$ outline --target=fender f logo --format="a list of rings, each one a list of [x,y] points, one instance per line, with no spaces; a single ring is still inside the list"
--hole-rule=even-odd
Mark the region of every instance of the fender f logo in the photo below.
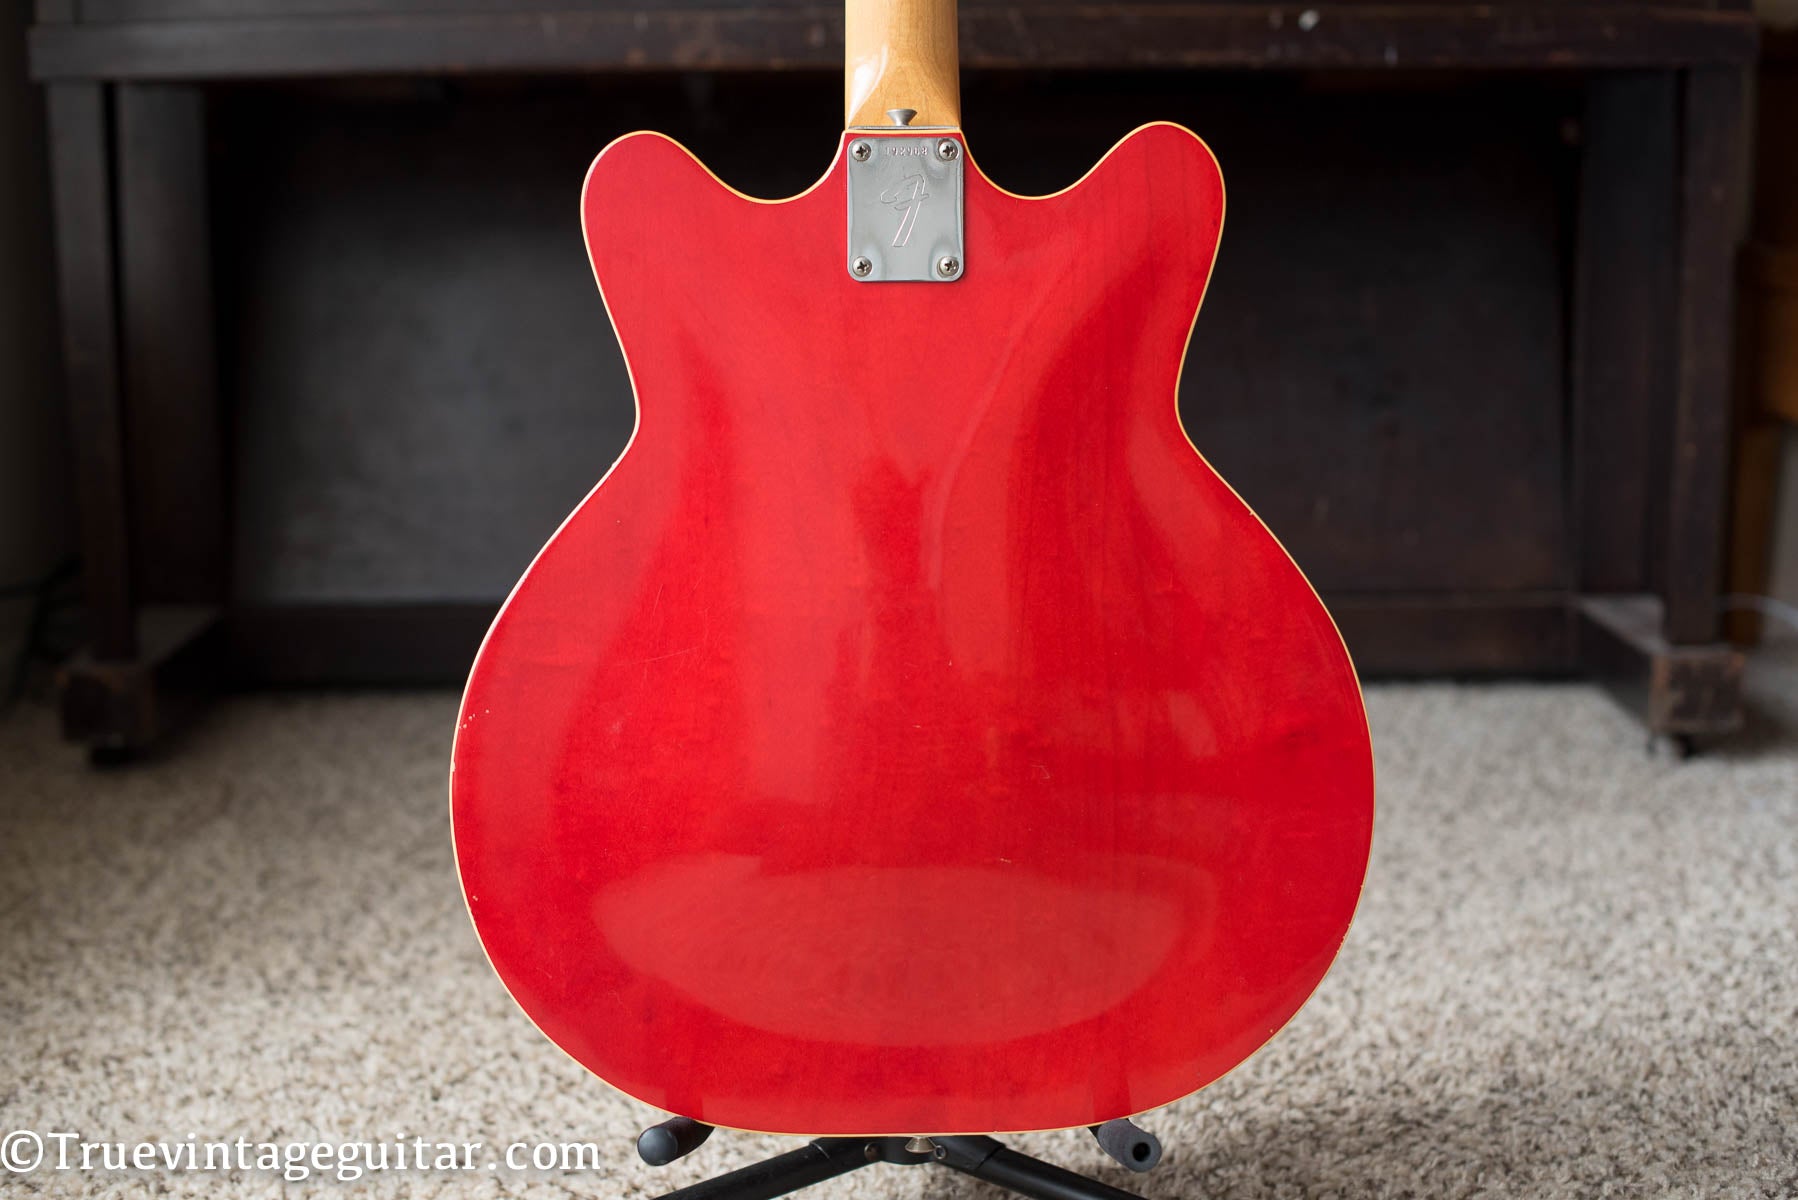
[[[957,140],[935,136],[850,136],[844,144],[847,202],[847,240],[845,265],[851,278],[862,282],[923,281],[952,282],[962,277],[964,155]]]
[[[892,247],[905,247],[915,227],[918,210],[930,195],[925,189],[925,176],[920,173],[906,175],[880,195],[880,202],[891,207],[900,214],[900,222],[891,243]]]

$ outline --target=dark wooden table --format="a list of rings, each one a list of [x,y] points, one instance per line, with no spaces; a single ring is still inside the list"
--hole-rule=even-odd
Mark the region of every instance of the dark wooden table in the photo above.
[[[1588,674],[1608,681],[1656,733],[1680,736],[1726,733],[1740,721],[1740,658],[1719,640],[1718,604],[1729,446],[1733,266],[1742,196],[1746,73],[1757,49],[1746,2],[1276,3],[1042,3],[1025,9],[963,0],[962,49],[970,73],[1154,71],[1169,79],[1257,74],[1502,79],[1578,92],[1578,166],[1563,296],[1565,355],[1551,403],[1560,442],[1544,451],[1553,499],[1552,546],[1525,586],[1497,586],[1498,569],[1408,588],[1338,570],[1322,584],[1365,675]],[[833,72],[842,52],[839,8],[781,0],[749,6],[678,0],[638,7],[578,0],[38,0],[31,67],[48,90],[64,341],[92,642],[64,676],[65,729],[98,749],[148,745],[176,720],[183,703],[230,678],[279,682],[447,682],[464,670],[493,602],[353,604],[245,602],[233,588],[230,411],[257,398],[222,394],[219,325],[214,312],[207,111],[217,88],[271,80],[570,78],[622,72]],[[1434,427],[1452,436],[1462,394],[1431,395]],[[1280,500],[1267,484],[1249,498],[1265,513]]]

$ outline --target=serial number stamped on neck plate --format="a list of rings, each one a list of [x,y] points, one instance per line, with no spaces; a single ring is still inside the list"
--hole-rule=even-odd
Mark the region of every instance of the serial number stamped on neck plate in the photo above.
[[[965,269],[963,237],[963,185],[965,153],[959,140],[941,136],[859,136],[851,134],[847,153],[848,237],[846,264],[850,277],[860,282],[921,281],[947,283],[960,278]]]

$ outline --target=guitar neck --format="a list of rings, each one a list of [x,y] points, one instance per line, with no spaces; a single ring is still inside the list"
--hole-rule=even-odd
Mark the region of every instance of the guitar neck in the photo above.
[[[960,127],[960,113],[956,0],[846,0],[846,127],[890,127],[899,122],[924,127]],[[890,115],[895,109],[915,112],[908,122],[900,122]]]

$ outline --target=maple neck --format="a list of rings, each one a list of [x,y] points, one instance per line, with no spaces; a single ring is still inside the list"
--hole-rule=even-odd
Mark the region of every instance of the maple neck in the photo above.
[[[925,127],[960,127],[960,113],[956,0],[846,0],[846,39],[845,82],[847,127],[891,127],[897,122],[888,114],[894,110],[914,110],[910,125]]]

